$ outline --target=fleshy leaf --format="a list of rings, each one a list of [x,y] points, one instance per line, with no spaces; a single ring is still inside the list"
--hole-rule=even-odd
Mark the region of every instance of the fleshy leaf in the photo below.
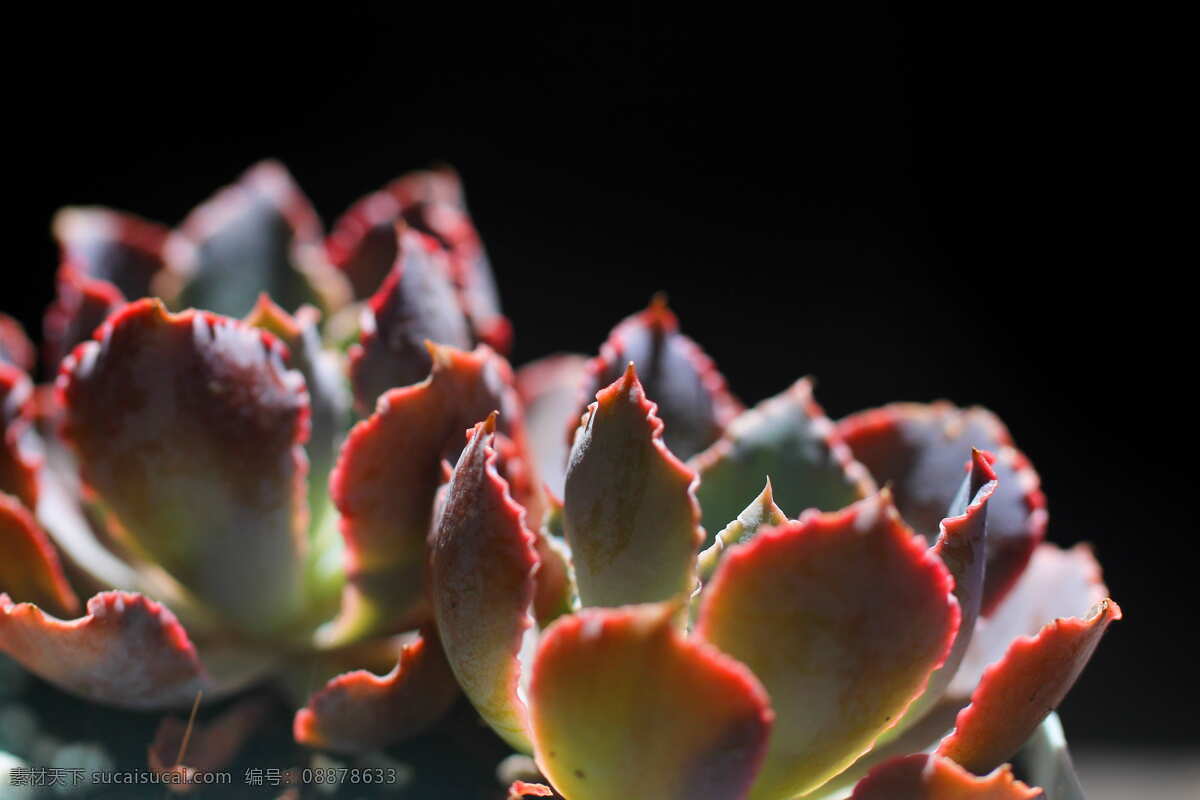
[[[496,471],[497,452],[490,446],[495,435],[496,413],[476,425],[454,471],[437,529],[431,540],[430,572],[434,613],[449,662],[464,692],[491,727],[515,748],[529,751],[524,704],[518,696],[521,669],[518,659],[525,633],[534,623],[528,612],[536,594],[533,574],[538,563],[533,534],[525,527],[525,510],[510,497],[507,483]]]
[[[758,533],[753,539],[728,551],[704,595],[697,634],[748,666],[767,688],[777,717],[769,752],[751,797],[763,800],[802,794],[819,786],[861,756],[923,690],[931,673],[945,660],[958,627],[959,613],[948,570],[902,522],[886,490],[837,513],[807,512],[799,521]]]
[[[516,372],[516,381],[526,415],[531,445],[539,473],[554,497],[562,497],[570,443],[563,432],[578,422],[579,396],[587,371],[587,359],[578,355],[560,354],[546,357],[519,368]]]
[[[511,324],[500,312],[499,298],[491,266],[479,235],[469,215],[461,182],[456,171],[446,165],[432,169],[410,173],[394,181],[386,188],[400,203],[404,219],[415,228],[440,240],[450,253],[455,278],[464,311],[470,321],[474,337],[501,353],[508,354],[512,340]]]
[[[326,635],[330,641],[344,641],[377,630],[417,621],[423,615],[426,542],[433,519],[434,498],[443,479],[442,459],[457,459],[467,429],[496,409],[500,411],[499,424],[514,442],[524,442],[516,393],[508,364],[484,345],[471,352],[433,345],[431,349],[434,365],[426,381],[387,392],[380,400],[373,416],[357,425],[348,436],[331,479],[332,494],[342,516],[341,528],[346,544],[346,571],[350,584],[343,602],[342,616]]]
[[[960,625],[951,650],[944,664],[933,673],[923,694],[908,709],[903,719],[881,737],[880,742],[891,741],[917,720],[941,699],[963,660],[973,636],[982,601],[986,561],[986,526],[988,502],[997,488],[997,481],[986,454],[974,449],[969,474],[964,478],[959,494],[941,525],[939,535],[932,549],[947,567],[954,581],[954,591],[961,613]]]
[[[556,796],[552,789],[544,785],[525,782],[523,781],[516,781],[510,786],[508,800],[524,800],[530,797],[550,797],[552,798]]]
[[[694,341],[680,333],[677,318],[667,307],[662,295],[655,297],[649,308],[625,319],[614,328],[597,357],[588,364],[589,377],[583,382],[583,398],[586,403],[602,388],[620,379],[628,363],[634,362],[644,381],[646,395],[657,404],[659,416],[665,424],[664,436],[666,444],[679,458],[686,459],[710,446],[743,408],[727,390],[725,381],[711,360]],[[715,524],[723,524],[741,509],[740,504]],[[742,503],[758,486],[737,498]],[[755,475],[755,482],[760,483],[765,475]]]
[[[1045,718],[1062,700],[1086,665],[1108,625],[1121,617],[1121,610],[1113,601],[1106,599],[1093,608],[1086,618],[1059,619],[1049,624],[1034,638],[1022,637],[1014,642],[1003,659],[989,668],[972,696],[971,704],[959,714],[954,732],[938,746],[938,754],[952,759],[972,772],[983,773],[1012,757]]]
[[[572,553],[580,597],[584,606],[612,606],[661,601],[685,595],[693,589],[695,558],[704,536],[699,524],[699,509],[695,497],[696,475],[668,450],[662,439],[663,423],[657,416],[655,404],[648,400],[631,361],[622,377],[599,392],[575,438],[565,480],[564,528]]]
[[[702,642],[685,639],[674,627],[678,604],[669,603],[610,609],[590,609],[562,618],[546,631],[536,656],[529,692],[533,738],[538,765],[560,793],[571,800],[610,800],[617,797],[641,797],[659,800],[735,800],[745,796],[765,752],[772,716],[766,692],[747,668]]]
[[[125,304],[125,298],[113,283],[89,277],[69,264],[65,264],[59,270],[56,283],[57,293],[54,301],[47,309],[43,319],[44,355],[47,367],[55,371],[62,359],[79,343],[88,340],[110,315]]]
[[[172,791],[182,791],[202,785],[191,780],[197,772],[214,772],[227,768],[238,755],[249,739],[272,714],[274,703],[268,697],[252,695],[237,702],[207,723],[196,723],[189,728],[189,723],[173,716],[163,718],[148,749],[147,758],[150,769],[159,774],[176,770],[182,771],[183,784],[167,784]]]
[[[1015,779],[1009,766],[999,768],[986,777],[977,777],[947,758],[923,754],[916,754],[893,759],[879,766],[857,785],[850,800],[1034,800],[1045,797],[1041,789],[1030,787]]]
[[[0,594],[0,649],[34,673],[65,690],[93,701],[134,709],[152,709],[187,706],[207,684],[207,676],[184,629],[169,610],[141,595],[121,592],[103,592],[88,600],[86,617],[65,621],[48,615],[31,603],[16,604],[6,595]]]
[[[788,389],[735,418],[718,441],[689,463],[701,475],[697,496],[703,510],[705,527],[714,531],[736,516],[769,475],[779,504],[796,514],[813,507],[827,512],[839,509],[869,495],[875,487],[865,469],[855,461],[818,404],[813,400],[811,380],[802,378]]]
[[[158,300],[148,299],[128,305],[105,324],[96,341],[83,344],[64,363],[59,386],[65,409],[63,432],[79,458],[83,481],[102,501],[115,536],[149,555],[179,581],[229,616],[232,624],[250,631],[274,630],[291,620],[302,600],[301,574],[306,545],[305,456],[302,445],[308,433],[308,399],[301,375],[284,367],[285,351],[275,338],[234,320],[195,310],[171,316]]]
[[[126,298],[137,299],[151,294],[151,282],[164,267],[163,250],[170,232],[166,227],[130,214],[100,207],[68,207],[60,210],[53,220],[53,231],[59,246],[62,265],[72,267],[86,277],[109,283]]]
[[[457,688],[436,636],[427,631],[404,646],[396,666],[387,675],[379,676],[367,670],[347,672],[332,679],[310,699],[306,707],[296,713],[293,724],[294,738],[302,745],[348,753],[366,752],[403,740],[419,732],[446,712],[457,695]]]
[[[339,364],[327,353],[322,350],[319,330],[320,312],[313,306],[303,306],[292,316],[263,294],[246,321],[250,325],[272,333],[287,346],[290,356],[289,364],[303,374],[310,401],[310,434],[306,447],[309,459],[310,508],[314,515],[327,504],[329,475],[335,460],[335,449],[349,414],[349,398]]]
[[[36,508],[39,492],[39,474],[43,460],[32,445],[34,404],[32,383],[23,371],[9,364],[0,362],[0,491],[14,495],[29,508]]]
[[[989,616],[1020,577],[1039,541],[1043,540],[1048,517],[1038,475],[1026,457],[1016,449],[1005,426],[993,413],[982,408],[959,409],[945,401],[931,404],[899,403],[852,415],[838,423],[838,429],[856,457],[880,484],[891,484],[902,516],[918,532],[931,540],[946,509],[953,500],[973,447],[996,454],[993,467],[1000,481],[988,511],[988,558],[982,614]]]
[[[193,211],[169,240],[166,249],[170,277],[179,289],[178,301],[181,306],[194,306],[237,317],[249,313],[261,291],[267,293],[286,309],[294,309],[307,302],[329,310],[348,299],[349,290],[340,274],[325,261],[320,222],[312,206],[284,167],[276,161],[263,161],[246,171],[235,184],[228,186]],[[164,287],[164,296],[173,296],[172,287]]]
[[[704,584],[709,581],[716,569],[722,555],[726,549],[749,540],[761,529],[774,527],[785,524],[788,520],[785,514],[774,501],[773,487],[768,477],[764,490],[736,518],[716,534],[713,544],[701,553],[698,559],[698,577]]]
[[[569,547],[564,540],[551,534],[544,523],[536,538],[534,546],[538,556],[538,567],[535,577],[536,589],[533,608],[539,627],[545,627],[560,616],[575,609],[577,594],[570,557]]]
[[[400,203],[389,191],[378,191],[362,198],[353,205],[338,219],[326,241],[326,249],[330,262],[344,273],[350,283],[356,298],[365,299],[375,294],[392,269],[398,253],[397,222],[403,219]]]
[[[356,401],[361,411],[368,412],[384,392],[393,387],[410,385],[424,379],[433,363],[425,341],[460,348],[471,347],[471,337],[452,285],[447,255],[433,239],[410,230],[400,230],[393,234],[399,238],[397,259],[394,267],[363,312],[361,342],[350,351],[350,369]]]
[[[1029,565],[1014,588],[991,617],[979,619],[965,657],[949,688],[951,695],[966,698],[973,693],[987,667],[1003,658],[1011,643],[1019,636],[1035,636],[1046,625],[1058,618],[1081,617],[1109,594],[1102,580],[1101,570],[1088,545],[1081,543],[1065,551],[1050,543],[1042,543],[1037,549]]]
[[[34,347],[25,334],[22,326],[17,320],[6,314],[0,312],[0,364],[11,364],[26,372],[32,369],[35,362],[35,352]]]
[[[22,602],[31,602],[57,613],[78,613],[79,603],[64,574],[56,549],[25,506],[12,495],[0,492],[0,553],[4,553],[0,565],[0,591],[15,597]]]

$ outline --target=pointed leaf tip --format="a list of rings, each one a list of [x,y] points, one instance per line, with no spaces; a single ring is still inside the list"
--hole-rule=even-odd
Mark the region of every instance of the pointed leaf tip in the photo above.
[[[696,475],[669,451],[662,438],[664,425],[656,413],[656,406],[647,399],[632,364],[622,378],[598,393],[572,448],[564,489],[564,530],[573,554],[581,601],[586,606],[614,606],[667,600],[692,591],[695,556],[703,539],[695,493]]]
[[[1063,699],[1090,659],[1109,624],[1123,616],[1120,607],[1109,598],[1097,603],[1084,618],[1058,619],[1048,624],[1035,636],[1017,638],[1002,660],[988,668],[967,707],[958,714],[955,731],[938,746],[937,754],[952,759],[972,772],[984,773],[1013,756],[1045,718]]]
[[[836,513],[807,512],[800,520],[758,533],[752,540],[727,552],[704,596],[696,634],[747,665],[765,684],[777,717],[768,755],[751,796],[754,800],[792,796],[812,790],[852,763],[902,714],[946,657],[960,620],[949,573],[900,520],[884,491]]]
[[[863,466],[855,461],[831,423],[813,397],[811,378],[802,378],[781,393],[742,413],[731,423],[717,442],[689,462],[701,477],[697,495],[704,513],[704,524],[714,532],[736,516],[749,498],[759,491],[764,474],[773,477],[773,496],[794,515],[811,508],[833,512],[867,496],[875,487]]]
[[[614,328],[597,357],[591,360],[583,387],[581,406],[589,402],[599,390],[622,378],[628,371],[628,362],[635,362],[649,398],[657,404],[659,415],[665,423],[665,442],[681,459],[690,457],[715,441],[725,426],[741,411],[741,405],[727,390],[725,381],[711,360],[695,342],[680,333],[675,315],[667,308],[652,301],[649,308],[625,319]]]
[[[493,448],[495,411],[483,422],[478,423],[455,468],[437,528],[431,538],[430,573],[434,613],[449,662],[463,689],[483,718],[507,741],[518,749],[529,750],[525,706],[518,694],[521,668],[518,657],[526,633],[534,624],[528,612],[535,595],[535,572],[538,562],[533,535],[525,525],[525,511],[509,494],[508,484],[497,471],[498,452]]]
[[[960,409],[945,401],[929,404],[899,403],[853,414],[838,423],[838,430],[856,457],[879,483],[893,483],[899,508],[909,525],[932,541],[960,486],[964,465],[972,458],[971,447],[995,453],[992,466],[1000,483],[990,503],[988,526],[988,561],[982,613],[989,617],[1020,576],[1038,544],[1044,537],[1047,520],[1046,502],[1037,472],[1024,454],[1017,450],[1006,427],[991,411],[978,407]]]

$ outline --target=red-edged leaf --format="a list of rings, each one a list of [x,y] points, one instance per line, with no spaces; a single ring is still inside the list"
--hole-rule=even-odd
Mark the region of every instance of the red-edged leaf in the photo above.
[[[355,298],[364,299],[374,295],[392,269],[398,254],[397,222],[403,219],[400,203],[389,191],[378,191],[362,198],[353,205],[338,219],[326,241],[326,249],[330,262],[345,274],[353,289]]]
[[[892,485],[901,514],[916,531],[932,539],[961,482],[963,466],[970,459],[972,447],[996,454],[993,467],[1000,481],[988,511],[988,560],[982,613],[988,617],[1019,578],[1038,543],[1044,538],[1047,514],[1039,478],[1028,459],[1016,449],[1006,428],[995,415],[983,408],[958,409],[945,401],[931,404],[901,403],[854,414],[841,421],[837,428],[856,456],[880,484]]]
[[[997,488],[997,481],[987,454],[974,449],[969,473],[964,479],[958,496],[952,505],[947,518],[941,522],[939,535],[931,550],[945,563],[954,581],[954,591],[961,613],[960,625],[951,650],[944,664],[933,673],[924,693],[910,706],[902,720],[881,737],[880,743],[893,740],[937,703],[941,699],[963,660],[973,636],[982,602],[986,561],[986,532],[988,503]]]
[[[362,669],[338,675],[311,697],[306,707],[295,713],[292,732],[297,742],[306,746],[350,753],[366,752],[400,741],[418,733],[445,713],[457,695],[457,688],[436,636],[427,631],[405,645],[394,668],[383,677]]]
[[[509,791],[508,800],[524,800],[530,797],[557,797],[551,788],[541,784],[535,784],[522,781],[516,781],[510,786]]]
[[[952,759],[976,774],[987,772],[1016,753],[1046,716],[1060,703],[1086,665],[1108,625],[1121,617],[1121,610],[1114,601],[1105,599],[1093,608],[1086,618],[1059,619],[1049,624],[1034,638],[1022,637],[1014,642],[1003,659],[989,668],[972,696],[971,704],[958,715],[955,731],[938,747],[938,754]]]
[[[736,417],[719,440],[689,463],[701,475],[697,493],[706,527],[713,532],[734,518],[769,477],[778,503],[796,515],[812,507],[826,511],[838,510],[872,493],[875,487],[865,469],[855,461],[819,405],[813,400],[811,379],[802,378],[788,389]]]
[[[33,368],[36,359],[34,347],[25,334],[23,327],[17,320],[6,314],[0,312],[0,364],[7,363],[27,372]]]
[[[23,371],[9,364],[0,362],[0,491],[14,495],[29,508],[36,508],[39,492],[39,472],[43,461],[33,446],[34,393],[32,383]]]
[[[78,344],[89,339],[110,315],[125,304],[125,297],[112,283],[92,278],[68,264],[64,264],[58,272],[56,298],[47,309],[43,319],[44,346],[43,353],[47,367],[55,371],[63,358]]]
[[[750,540],[759,530],[772,528],[789,522],[786,515],[775,502],[772,483],[768,478],[762,492],[732,521],[716,534],[713,544],[700,553],[698,560],[698,575],[701,581],[706,583],[710,580],[718,565],[721,557],[727,548]]]
[[[577,591],[572,572],[569,547],[562,538],[552,533],[547,522],[554,523],[553,516],[561,514],[561,507],[548,512],[534,544],[538,557],[538,568],[535,574],[536,589],[533,608],[539,627],[545,627],[560,616],[570,612],[576,607]]]
[[[67,622],[48,615],[31,603],[16,604],[6,595],[0,593],[0,649],[34,673],[65,690],[97,702],[133,709],[151,709],[186,706],[208,685],[206,674],[184,629],[169,610],[141,595],[121,592],[103,592],[87,601],[87,615]]]
[[[457,173],[447,165],[428,170],[413,172],[392,182],[386,189],[400,204],[404,219],[419,230],[434,236],[449,250],[463,309],[471,323],[474,337],[501,353],[508,353],[512,342],[511,324],[500,312],[499,299],[490,263],[467,209],[461,182]]]
[[[1002,659],[1014,640],[1022,636],[1034,636],[1046,625],[1058,618],[1082,617],[1109,594],[1102,580],[1101,569],[1088,545],[1080,544],[1065,551],[1050,543],[1042,543],[1037,549],[1029,565],[1014,588],[991,617],[979,619],[962,663],[948,690],[954,697],[967,698],[973,693],[987,667]]]
[[[194,306],[239,317],[249,313],[261,291],[267,293],[286,309],[294,309],[305,303],[314,303],[326,309],[339,306],[350,294],[342,276],[325,261],[320,220],[287,170],[279,162],[263,161],[250,168],[234,184],[223,189],[193,211],[167,242],[168,280],[161,283],[165,296],[176,296],[181,306]]]
[[[402,229],[393,233],[398,239],[398,253],[394,267],[372,298],[363,313],[361,343],[351,349],[350,374],[359,411],[368,413],[380,396],[390,388],[416,383],[428,375],[433,361],[425,345],[426,341],[459,348],[468,348],[473,343],[451,282],[448,257],[434,239],[411,230]]]
[[[694,341],[680,333],[677,317],[668,309],[662,296],[657,296],[646,310],[630,316],[616,326],[596,357],[588,365],[589,377],[584,381],[582,397],[586,403],[601,389],[619,379],[629,362],[634,362],[644,381],[646,395],[657,404],[659,417],[665,422],[664,441],[672,452],[682,459],[686,459],[710,446],[743,408],[727,390],[725,381],[711,360]],[[716,524],[723,524],[741,509],[739,505]],[[764,475],[756,475],[754,481],[760,485]],[[752,492],[738,498],[742,503]]]
[[[960,620],[948,570],[901,521],[886,490],[837,513],[808,512],[798,521],[763,532],[727,552],[705,592],[697,634],[747,665],[766,687],[777,716],[768,756],[751,797],[758,799],[789,797],[815,789],[866,752],[881,733],[893,724],[924,688],[930,675],[946,658]]]
[[[496,409],[500,411],[500,425],[514,442],[525,442],[509,365],[484,345],[471,352],[431,345],[434,366],[428,378],[420,383],[390,391],[381,398],[373,415],[350,431],[331,479],[332,494],[342,516],[341,529],[346,542],[346,571],[351,584],[345,597],[342,617],[328,634],[335,642],[357,637],[368,630],[392,627],[421,614],[423,603],[423,575],[426,558],[426,539],[431,529],[435,494],[443,480],[442,459],[457,459],[467,429]]]
[[[669,451],[662,438],[664,423],[657,417],[655,404],[648,400],[631,361],[622,377],[599,392],[575,438],[565,481],[564,530],[571,548],[580,597],[584,606],[616,606],[665,600],[687,594],[693,589],[696,554],[704,536],[695,495],[696,475]]]
[[[79,602],[66,579],[56,549],[25,506],[13,496],[0,492],[0,553],[4,553],[0,565],[0,591],[17,598],[23,602],[31,602],[57,613],[73,614],[78,612]]]
[[[59,386],[65,410],[64,437],[75,447],[85,485],[101,498],[115,536],[144,552],[211,605],[225,612],[235,626],[254,631],[275,630],[293,617],[303,599],[300,580],[306,544],[305,457],[302,445],[308,434],[308,399],[301,375],[284,367],[285,351],[275,338],[237,321],[194,310],[171,316],[158,300],[146,299],[126,306],[104,325],[96,341],[83,344],[64,363]]]
[[[916,754],[892,759],[876,768],[856,786],[851,800],[1033,800],[1044,797],[1044,791],[1030,787],[1015,779],[1007,764],[985,777],[977,777],[948,759],[924,754]]]
[[[111,284],[123,297],[137,299],[151,294],[152,281],[164,267],[163,251],[170,232],[166,227],[127,213],[99,207],[69,207],[60,210],[53,220],[53,231],[59,246],[61,264],[73,268],[86,277]]]
[[[578,355],[560,354],[546,357],[519,368],[516,372],[516,381],[525,412],[531,445],[540,476],[555,497],[562,497],[570,443],[563,432],[578,424],[579,396],[587,371],[587,359]]]
[[[563,796],[575,800],[610,800],[617,797],[641,797],[659,800],[735,800],[744,797],[762,760],[771,728],[772,713],[764,689],[743,665],[699,641],[684,639],[674,627],[678,604],[668,603],[611,609],[590,609],[562,618],[546,631],[537,653],[529,689],[532,729],[538,766]]]
[[[147,758],[150,769],[156,773],[180,772],[183,783],[168,783],[168,789],[182,794],[205,784],[194,780],[196,772],[209,773],[225,769],[234,761],[249,739],[272,715],[276,704],[269,698],[257,694],[238,701],[208,722],[191,724],[187,721],[172,716],[163,718],[148,749]]]
[[[525,632],[534,625],[529,610],[535,594],[534,570],[538,563],[533,534],[525,527],[525,510],[511,498],[506,481],[496,471],[497,452],[490,446],[495,434],[496,414],[476,425],[454,471],[436,532],[431,539],[431,581],[434,612],[448,659],[463,690],[484,719],[515,748],[529,750],[524,705],[517,695],[520,676],[519,654]]]

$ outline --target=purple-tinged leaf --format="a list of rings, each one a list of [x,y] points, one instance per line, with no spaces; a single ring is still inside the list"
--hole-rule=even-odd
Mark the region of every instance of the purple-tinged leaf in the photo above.
[[[871,494],[876,487],[862,465],[856,462],[819,405],[813,400],[811,379],[803,378],[779,394],[742,413],[730,423],[719,440],[688,462],[701,476],[697,494],[706,528],[714,532],[742,511],[747,498],[759,491],[765,479],[771,478],[776,500],[796,515],[812,507],[824,511],[836,511]]]
[[[748,668],[703,642],[685,638],[674,628],[679,604],[666,603],[610,609],[589,609],[560,619],[546,631],[535,657],[529,690],[533,739],[538,766],[563,796],[575,800],[610,800],[621,796],[660,800],[739,800],[745,796],[763,759],[772,725],[772,713],[766,692]]]
[[[361,412],[368,413],[382,394],[389,389],[416,383],[425,378],[432,366],[432,359],[425,345],[426,340],[464,350],[472,345],[470,333],[459,306],[451,280],[447,255],[434,240],[414,231],[401,229],[392,233],[399,239],[395,266],[363,311],[361,343],[350,350],[350,371],[356,402]]]
[[[563,520],[566,539],[570,543],[581,602],[585,606],[615,606],[662,601],[687,595],[694,587],[696,554],[705,534],[699,524],[700,510],[695,498],[696,475],[663,444],[663,422],[657,417],[655,405],[647,399],[632,362],[621,378],[599,392],[576,436],[566,476]]]
[[[295,309],[308,302],[326,309],[336,308],[349,299],[349,289],[341,275],[325,259],[320,221],[311,205],[285,168],[276,161],[263,161],[246,171],[236,183],[223,189],[193,211],[167,242],[166,253],[169,270],[161,286],[165,296],[175,297],[181,306],[193,306],[238,317],[248,314],[260,293],[265,292],[286,309]]]
[[[903,524],[886,490],[837,513],[809,511],[798,521],[758,533],[751,541],[728,550],[704,594],[696,635],[748,666],[767,688],[776,717],[768,754],[750,798],[769,800],[811,792],[854,762],[903,714],[947,656],[960,620],[951,576],[939,559]]]
[[[525,510],[510,496],[507,483],[496,470],[497,454],[491,445],[495,435],[496,413],[476,425],[454,471],[436,531],[431,538],[430,573],[433,608],[447,658],[465,694],[492,728],[515,748],[528,751],[525,708],[518,696],[520,673],[518,655],[526,632],[535,624],[529,612],[535,596],[534,572],[539,562],[534,546],[535,536],[525,525]]]
[[[302,445],[308,433],[308,398],[301,375],[284,367],[285,350],[274,337],[231,319],[193,310],[170,316],[158,300],[146,299],[129,305],[108,320],[95,341],[83,344],[64,362],[58,385],[65,410],[63,434],[78,456],[84,486],[102,500],[114,536],[147,555],[212,606],[227,614],[233,626],[256,632],[276,630],[292,621],[303,602],[302,569],[306,546],[306,460]]]
[[[728,391],[724,379],[709,358],[694,341],[680,333],[678,321],[661,296],[657,296],[646,310],[630,316],[616,326],[596,357],[588,364],[589,376],[583,383],[582,401],[587,404],[600,389],[620,379],[628,363],[634,362],[644,382],[646,396],[657,405],[659,416],[665,424],[664,439],[671,452],[684,460],[710,446],[743,408]],[[741,509],[739,505],[714,524],[724,524]],[[742,504],[758,486],[737,499]],[[753,482],[760,485],[764,475],[756,475]]]
[[[1038,543],[1044,538],[1047,519],[1046,505],[1038,475],[1027,458],[1014,445],[1006,428],[995,415],[983,408],[960,409],[944,401],[931,404],[900,403],[851,415],[839,423],[838,429],[856,457],[879,483],[892,485],[901,514],[916,531],[932,540],[943,514],[954,498],[973,447],[996,454],[993,467],[1000,481],[988,511],[988,557],[982,613],[988,617],[1019,578]]]
[[[491,266],[480,237],[469,215],[460,179],[456,171],[446,165],[432,169],[410,173],[392,182],[386,189],[400,204],[404,219],[412,226],[439,239],[450,253],[455,281],[464,311],[470,321],[473,337],[505,355],[510,351],[512,340],[512,324],[501,314],[499,299]]]
[[[985,581],[987,508],[990,499],[996,491],[997,483],[988,455],[978,450],[973,450],[969,474],[964,477],[960,491],[949,511],[949,516],[942,521],[938,538],[931,549],[943,561],[954,581],[954,591],[961,613],[960,625],[951,650],[944,664],[933,673],[923,694],[911,705],[902,719],[881,737],[880,744],[895,739],[939,702],[961,665],[973,636],[981,607]]]
[[[519,460],[525,451],[519,404],[508,363],[484,345],[471,352],[431,344],[433,368],[426,381],[385,392],[370,418],[356,425],[345,442],[331,479],[331,492],[342,516],[341,529],[346,545],[346,572],[350,585],[344,598],[342,616],[326,634],[334,642],[358,637],[371,630],[385,630],[420,621],[429,614],[424,601],[424,572],[427,555],[426,542],[433,520],[434,498],[443,480],[442,460],[456,460],[465,440],[465,431],[494,410],[500,410],[500,426],[508,435],[512,460]]]
[[[326,249],[330,262],[345,274],[353,289],[355,298],[366,299],[375,294],[392,269],[398,254],[397,222],[404,219],[400,203],[389,191],[377,191],[360,199],[338,219],[326,241]]]

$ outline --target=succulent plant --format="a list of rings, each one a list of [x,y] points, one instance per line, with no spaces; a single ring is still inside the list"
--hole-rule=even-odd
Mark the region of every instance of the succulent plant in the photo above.
[[[324,240],[315,211],[281,165],[265,161],[199,207],[175,230],[99,207],[65,209],[52,226],[62,252],[55,302],[45,316],[45,363],[54,386],[32,385],[33,348],[13,319],[0,317],[0,550],[0,651],[55,685],[95,702],[139,710],[184,708],[269,681],[287,690],[298,705],[294,736],[304,744],[349,752],[372,749],[415,732],[445,711],[458,693],[432,626],[423,590],[424,542],[446,458],[457,457],[464,430],[495,407],[519,420],[513,374],[496,348],[508,347],[509,325],[499,312],[490,269],[452,171],[441,169],[407,175],[355,205]],[[263,713],[254,698],[217,728],[243,740]],[[369,410],[383,391],[416,381],[353,431],[352,394]],[[516,421],[507,427],[514,471],[523,457],[524,439]],[[404,391],[420,394],[427,405],[406,404]]]
[[[347,753],[368,751],[417,733],[444,713],[460,690],[507,744],[534,757],[544,783],[513,783],[511,796],[694,798],[1038,797],[1001,765],[1047,724],[1111,620],[1119,618],[1089,550],[1045,544],[1046,510],[1037,474],[993,413],[943,404],[897,404],[831,421],[816,403],[808,378],[748,410],[661,299],[617,325],[597,356],[555,355],[513,371],[505,359],[513,331],[500,311],[489,263],[451,170],[411,173],[355,204],[323,239],[317,214],[282,166],[266,161],[199,207],[174,231],[117,211],[67,208],[53,223],[62,253],[55,302],[45,316],[43,359],[54,386],[33,386],[34,350],[16,323],[0,315],[0,651],[50,682],[91,701],[140,710],[179,709],[267,682],[283,689],[297,706],[292,731],[300,744]],[[253,694],[196,735],[195,766],[214,770],[267,715]],[[167,720],[150,752],[152,766],[167,771],[183,730]]]
[[[515,783],[511,794],[586,800],[626,797],[786,800],[790,798],[1018,798],[1042,796],[1003,767],[1061,701],[1120,608],[1108,598],[1087,546],[1064,550],[1044,542],[1047,513],[1036,472],[991,411],[942,404],[895,404],[831,422],[815,402],[807,378],[747,411],[660,299],[650,308],[619,323],[595,359],[557,355],[517,373],[530,428],[548,438],[534,445],[548,485],[562,490],[537,527],[505,481],[495,413],[475,426],[453,472],[432,543],[430,574],[434,612],[447,658],[466,695],[500,736],[531,754],[550,785]],[[541,575],[546,571],[569,579],[548,599]]]

